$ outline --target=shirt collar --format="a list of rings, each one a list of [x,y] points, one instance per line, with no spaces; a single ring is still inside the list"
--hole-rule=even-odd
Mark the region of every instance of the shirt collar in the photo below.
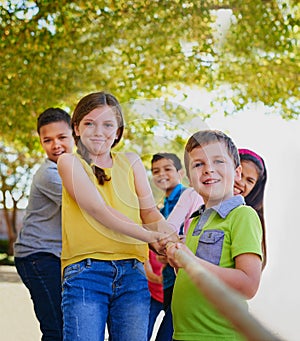
[[[166,200],[171,201],[180,194],[184,187],[182,184],[178,184],[178,186],[177,184],[173,190],[172,190],[171,194],[167,197],[166,196]]]
[[[242,195],[236,195],[226,200],[221,202],[219,205],[213,206],[206,210],[213,210],[217,212],[223,219],[234,209],[239,206],[245,204],[245,201]],[[191,215],[191,218],[196,217],[202,214],[206,209],[205,210],[205,205],[202,205],[200,208]]]

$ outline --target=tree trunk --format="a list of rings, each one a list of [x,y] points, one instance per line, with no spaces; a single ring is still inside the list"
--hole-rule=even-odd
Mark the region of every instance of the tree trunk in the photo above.
[[[13,218],[14,214],[16,217],[16,212],[11,212],[4,204],[4,206],[3,210],[6,223],[8,239],[8,247],[7,254],[10,256],[14,255],[13,254],[13,245],[16,239],[16,228],[17,227],[13,226]],[[16,209],[12,210],[14,211]]]

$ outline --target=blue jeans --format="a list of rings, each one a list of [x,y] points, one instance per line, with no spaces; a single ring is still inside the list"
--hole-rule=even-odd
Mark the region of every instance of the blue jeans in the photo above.
[[[60,341],[63,339],[62,330],[63,323],[61,307],[61,293],[62,289],[61,284],[61,259],[50,253],[40,252],[24,257],[15,257],[15,264],[17,271],[26,287],[28,288],[33,302],[34,309],[36,316],[39,321],[43,341]]]
[[[157,333],[155,341],[170,341],[172,340],[173,332],[173,322],[171,310],[171,309],[170,305],[165,312],[165,314],[163,318]]]
[[[101,261],[90,259],[86,259],[77,263],[67,266],[64,271],[63,292],[62,304],[64,319],[64,341],[100,341],[104,340],[105,334],[105,324],[107,323],[110,341],[147,341],[148,320],[150,303],[150,295],[146,278],[143,264],[137,260],[133,259],[114,261]]]
[[[163,318],[157,333],[155,341],[170,341],[172,340],[173,332],[174,332],[173,325],[173,321],[171,309],[171,303],[174,285],[164,289],[164,306],[165,314]]]
[[[159,314],[163,309],[163,303],[160,302],[151,297],[150,312],[149,317],[148,336],[148,340],[150,340],[153,332],[154,325]]]

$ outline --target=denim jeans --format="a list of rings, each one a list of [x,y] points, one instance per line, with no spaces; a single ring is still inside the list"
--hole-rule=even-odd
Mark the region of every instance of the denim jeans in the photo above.
[[[163,309],[163,303],[160,302],[151,297],[150,310],[149,318],[148,335],[148,340],[150,340],[152,335],[154,326],[157,318],[159,314]]]
[[[173,322],[171,310],[171,309],[170,305],[165,312],[165,314],[163,318],[157,333],[155,341],[170,341],[172,340],[173,332]]]
[[[134,259],[114,261],[101,261],[90,259],[86,259],[77,263],[67,266],[64,271],[63,292],[62,304],[64,319],[64,341],[103,341],[105,334],[105,325],[107,322],[109,337],[109,341],[147,341],[148,320],[150,305],[150,295],[143,265],[142,263]]]
[[[33,302],[34,309],[36,316],[39,321],[43,341],[60,341],[63,339],[62,330],[63,321],[61,307],[61,293],[62,289],[61,284],[61,263],[59,258],[50,253],[40,252],[24,257],[15,257],[15,264],[17,271],[26,287],[28,288]]]
[[[170,341],[172,340],[173,332],[173,321],[171,309],[171,303],[174,285],[169,287],[170,288],[164,289],[164,306],[165,314],[163,318],[157,333],[155,341]]]

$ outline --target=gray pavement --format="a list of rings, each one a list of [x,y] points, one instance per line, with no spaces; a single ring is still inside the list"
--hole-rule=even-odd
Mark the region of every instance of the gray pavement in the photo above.
[[[14,266],[0,266],[0,340],[11,341],[37,341],[41,340],[41,335],[38,322],[35,316],[31,299],[28,290],[21,281]],[[153,340],[157,329],[157,324],[154,331]],[[158,320],[162,319],[160,315]]]
[[[39,326],[34,314],[32,303],[28,291],[21,281],[16,271],[14,266],[0,266],[0,330],[1,334],[0,339],[7,341],[37,341],[41,339],[41,334],[39,330]]]
[[[0,283],[21,283],[20,277],[18,275],[14,266],[8,266],[4,265],[6,266],[0,266]]]

